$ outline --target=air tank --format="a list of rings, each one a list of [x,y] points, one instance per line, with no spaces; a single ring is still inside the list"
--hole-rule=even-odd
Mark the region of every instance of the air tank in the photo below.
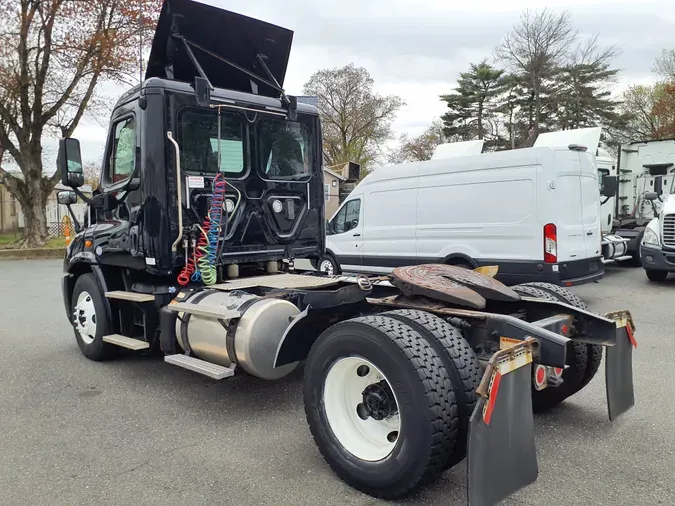
[[[217,320],[192,314],[180,313],[176,325],[177,340],[183,351],[189,349],[194,356],[206,361],[228,367],[234,362],[246,372],[256,377],[267,380],[275,380],[287,375],[297,367],[297,363],[288,364],[277,368],[273,366],[279,344],[289,324],[300,311],[295,305],[288,301],[275,298],[264,298],[245,292],[227,292],[215,290],[208,290],[196,293],[186,300],[182,301],[211,308],[222,306],[224,311],[238,311],[242,313],[240,319],[224,320],[224,325]]]

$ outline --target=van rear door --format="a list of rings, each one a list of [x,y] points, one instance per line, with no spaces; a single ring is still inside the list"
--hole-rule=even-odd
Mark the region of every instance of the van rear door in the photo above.
[[[559,171],[556,183],[557,202],[561,209],[560,213],[562,230],[558,230],[558,261],[597,257],[601,254],[600,196],[597,170],[596,155],[599,145],[602,127],[590,127],[540,134],[534,144],[534,147],[551,147],[555,149],[559,167]]]
[[[565,149],[556,150],[557,170],[555,189],[552,193],[554,197],[546,206],[553,212],[549,221],[556,225],[557,233],[557,262],[563,262],[587,258],[586,249],[585,233],[583,223],[583,203],[581,183],[581,165],[579,159],[579,152]],[[598,193],[597,184],[594,190]]]
[[[580,185],[581,187],[581,201],[582,207],[581,211],[586,252],[586,257],[590,258],[600,256],[601,254],[602,229],[601,220],[601,204],[599,190],[598,172],[596,167],[595,158],[591,153],[585,152],[579,152],[581,171]]]

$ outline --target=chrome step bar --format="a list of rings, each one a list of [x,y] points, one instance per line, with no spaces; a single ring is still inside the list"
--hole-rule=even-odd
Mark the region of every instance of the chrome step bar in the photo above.
[[[151,302],[155,300],[155,296],[151,294],[147,294],[135,292],[123,291],[109,291],[105,293],[105,297],[112,299],[126,300],[134,302]]]
[[[103,341],[112,344],[125,348],[132,350],[137,351],[149,348],[149,343],[138,339],[131,338],[117,334],[113,334],[111,335],[103,336]]]
[[[164,362],[174,365],[193,371],[211,378],[215,380],[220,380],[234,375],[234,368],[230,368],[208,362],[194,357],[181,354],[175,354],[173,355],[168,355],[164,357]]]

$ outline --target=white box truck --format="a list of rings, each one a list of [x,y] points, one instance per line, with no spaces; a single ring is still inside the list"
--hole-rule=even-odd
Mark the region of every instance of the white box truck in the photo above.
[[[356,187],[329,221],[326,254],[319,263],[319,269],[328,272],[355,272],[390,273],[395,267],[413,264],[440,263],[470,267],[499,265],[498,279],[510,285],[534,281],[542,281],[568,286],[599,280],[604,273],[601,251],[600,195],[595,155],[581,145],[537,147],[492,153],[438,158],[427,161],[380,167],[370,174]]]

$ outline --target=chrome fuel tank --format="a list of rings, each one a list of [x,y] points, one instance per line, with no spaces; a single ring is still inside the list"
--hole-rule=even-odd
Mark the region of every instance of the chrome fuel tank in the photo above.
[[[276,352],[286,329],[295,316],[301,312],[292,302],[273,298],[263,298],[243,292],[226,292],[215,290],[208,290],[195,294],[184,302],[211,307],[223,306],[223,309],[241,311],[242,315],[231,329],[228,337],[229,320],[225,320],[223,325],[216,319],[180,313],[176,325],[176,335],[179,343],[183,350],[190,349],[195,356],[203,360],[228,367],[234,362],[251,375],[268,380],[279,379],[296,369],[297,363],[290,364],[277,368],[273,367]]]

